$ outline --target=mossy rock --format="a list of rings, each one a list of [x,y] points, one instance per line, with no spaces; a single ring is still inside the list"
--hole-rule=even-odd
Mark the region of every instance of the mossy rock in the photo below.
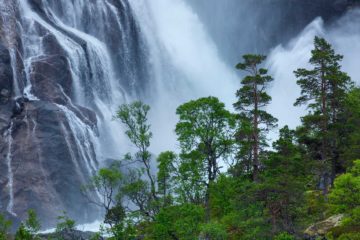
[[[340,215],[335,215],[328,218],[322,221],[316,223],[307,228],[304,233],[309,236],[324,236],[329,232],[336,227],[340,226],[340,223],[343,217],[343,214],[338,214]]]

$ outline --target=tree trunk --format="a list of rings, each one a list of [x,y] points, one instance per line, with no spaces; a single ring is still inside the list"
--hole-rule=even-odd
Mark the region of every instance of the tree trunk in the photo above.
[[[254,141],[253,152],[254,157],[253,160],[253,181],[257,182],[258,181],[259,161],[259,149],[258,122],[258,94],[257,85],[258,84],[254,83],[254,108],[253,125],[254,129],[253,130],[253,137]]]

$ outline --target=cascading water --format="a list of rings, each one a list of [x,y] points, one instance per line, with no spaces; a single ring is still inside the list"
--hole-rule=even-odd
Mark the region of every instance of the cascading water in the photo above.
[[[134,68],[135,64],[141,64],[141,40],[137,33],[136,25],[130,13],[126,12],[128,5],[126,1],[94,1],[90,3],[86,1],[35,1],[31,0],[17,1],[8,0],[1,8],[2,31],[9,29],[5,34],[10,57],[13,76],[10,89],[5,89],[2,93],[12,92],[12,96],[7,109],[14,112],[8,115],[16,122],[20,132],[19,137],[9,142],[9,152],[6,157],[9,166],[9,194],[7,211],[12,214],[19,213],[24,216],[26,209],[34,205],[41,218],[54,222],[56,212],[67,209],[75,219],[82,221],[87,220],[88,211],[97,213],[87,208],[80,209],[76,206],[84,206],[87,198],[81,197],[80,186],[88,183],[89,179],[106,159],[117,159],[126,152],[127,145],[121,134],[122,130],[119,122],[111,121],[118,105],[132,98],[130,93],[135,94],[138,90],[134,89],[141,80],[142,70]],[[44,181],[43,187],[33,189],[28,193],[21,191],[14,200],[14,193],[20,189],[13,189],[13,185],[27,188],[22,179],[28,174],[34,174],[39,171],[39,175],[31,181]],[[12,161],[19,165],[19,171],[13,174],[11,166]],[[88,19],[92,19],[99,27],[88,26]],[[110,28],[103,27],[114,20],[117,25]],[[15,155],[11,155],[11,148],[20,148]],[[20,159],[26,151],[32,152],[26,158]],[[17,23],[20,27],[16,33],[13,23]],[[44,202],[43,207],[32,201]],[[26,173],[27,168],[33,169],[33,173]],[[117,43],[115,39],[122,39],[121,43]],[[26,201],[25,205],[16,203]],[[78,11],[66,11],[70,8]],[[115,62],[118,69],[113,68]],[[0,194],[1,200],[6,199]],[[10,104],[16,105],[13,109]],[[98,19],[92,17],[99,15]],[[111,46],[112,52],[108,51]]]
[[[269,69],[275,80],[271,92],[273,100],[269,110],[273,115],[279,117],[279,128],[287,124],[291,127],[294,128],[300,124],[300,117],[305,114],[306,109],[299,107],[294,107],[293,104],[300,95],[300,89],[297,85],[293,71],[299,68],[303,68],[310,67],[308,62],[313,48],[313,41],[315,36],[322,36],[332,43],[336,51],[340,54],[344,55],[344,59],[342,62],[343,70],[348,73],[352,80],[358,84],[360,83],[360,71],[357,59],[360,59],[360,29],[357,24],[360,20],[360,9],[355,9],[350,11],[331,25],[326,27],[322,18],[317,18],[310,23],[300,34],[285,45],[280,45],[276,47],[270,52],[267,63]],[[287,114],[290,110],[292,114]],[[284,111],[286,108],[288,111]]]
[[[151,118],[154,131],[154,139],[152,148],[154,152],[158,152],[176,148],[175,136],[171,136],[177,119],[175,115],[175,110],[177,106],[186,101],[200,97],[212,95],[218,97],[226,103],[227,107],[231,108],[234,97],[233,93],[237,86],[238,81],[236,75],[231,66],[227,66],[218,53],[217,48],[205,30],[205,28],[196,14],[185,1],[181,0],[168,1],[166,0],[158,0],[150,1],[140,0],[130,2],[132,8],[138,20],[142,32],[145,36],[149,50],[149,60],[151,68],[151,77],[153,84],[151,90],[154,94],[150,95],[152,110],[152,114]],[[162,139],[167,139],[166,144]]]
[[[14,181],[14,177],[12,165],[12,159],[13,143],[13,139],[12,135],[13,131],[13,123],[12,121],[5,135],[7,139],[8,148],[6,156],[6,161],[8,170],[7,174],[8,182],[7,186],[9,194],[9,200],[6,209],[9,213],[15,216],[17,216],[16,215],[13,210],[14,204],[14,191],[13,187]]]
[[[6,179],[0,178],[0,184],[7,191],[0,190],[0,201],[9,213],[24,218],[27,208],[35,208],[39,213],[40,218],[51,226],[61,210],[67,210],[72,217],[79,221],[89,221],[99,216],[97,210],[91,208],[80,192],[81,185],[86,184],[99,166],[109,160],[121,158],[122,154],[132,150],[123,133],[121,125],[116,121],[111,121],[118,105],[136,99],[141,99],[152,107],[150,118],[154,134],[151,149],[155,154],[165,150],[177,150],[173,129],[177,119],[174,111],[178,105],[190,99],[212,95],[219,97],[230,109],[235,97],[234,93],[239,86],[239,79],[233,66],[237,62],[232,62],[237,55],[251,50],[266,49],[271,41],[267,40],[265,45],[257,48],[260,43],[266,40],[260,27],[254,32],[249,26],[242,36],[214,36],[218,31],[205,20],[210,16],[221,27],[227,23],[228,18],[223,16],[221,11],[213,14],[212,8],[203,9],[210,12],[202,15],[191,0],[130,0],[75,0],[0,0],[0,74],[6,77],[0,78],[0,131],[4,137],[0,140],[6,148],[0,147],[0,156],[6,157],[0,164],[0,173],[6,174]],[[317,19],[289,44],[279,46],[271,50],[267,64],[275,80],[272,90],[273,104],[270,108],[274,116],[280,118],[280,125],[286,122],[295,128],[304,109],[292,110],[292,114],[282,111],[289,100],[299,95],[292,72],[296,67],[305,67],[314,34],[325,34],[345,56],[344,66],[353,78],[359,75],[358,68],[345,59],[359,57],[359,30],[345,17],[329,29],[325,29],[321,20]],[[243,0],[244,5],[239,4],[240,13],[256,9],[253,2]],[[262,15],[253,16],[246,13],[247,20],[240,26],[245,27],[254,19],[257,24]],[[253,39],[248,37],[249,32],[254,36],[259,35],[254,48],[243,47],[252,44]],[[278,33],[277,20],[271,19],[272,31]],[[238,0],[229,0],[227,7],[238,6]],[[349,53],[346,45],[350,43],[356,48]],[[230,44],[225,47],[217,46],[220,40]],[[214,1],[210,4],[215,8],[224,2]],[[230,27],[235,27],[239,19],[232,19]],[[358,18],[358,13],[353,10],[351,19]],[[227,26],[222,33],[232,34]],[[266,12],[266,4],[259,11]],[[303,28],[304,24],[298,24],[297,29]],[[223,57],[231,51],[231,56]],[[241,42],[246,38],[246,44]]]

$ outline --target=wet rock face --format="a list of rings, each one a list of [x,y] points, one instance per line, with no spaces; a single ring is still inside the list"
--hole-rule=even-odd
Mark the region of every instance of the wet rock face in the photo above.
[[[34,95],[41,99],[52,102],[60,104],[64,104],[68,101],[66,96],[71,96],[72,92],[71,85],[72,87],[72,80],[69,63],[66,57],[61,55],[52,55],[48,56],[41,56],[39,57],[31,63],[31,70],[30,81],[32,82]]]
[[[56,223],[56,218],[63,211],[67,211],[69,216],[78,222],[93,221],[99,214],[99,210],[89,203],[89,199],[94,196],[84,196],[81,192],[82,185],[87,184],[92,174],[94,174],[97,162],[90,164],[90,159],[96,159],[94,147],[90,142],[85,154],[76,140],[81,136],[85,141],[89,130],[96,132],[97,120],[96,113],[88,108],[72,103],[73,87],[73,80],[68,59],[56,38],[37,24],[33,25],[42,35],[42,41],[44,48],[44,54],[31,59],[28,70],[28,80],[32,85],[32,93],[39,100],[29,99],[27,95],[14,97],[13,85],[16,79],[19,83],[21,93],[23,88],[25,67],[23,60],[26,56],[21,47],[15,49],[16,55],[12,62],[9,48],[0,43],[0,212],[5,212],[8,216],[15,223],[14,228],[25,218],[28,209],[35,209],[44,228],[53,227]],[[77,132],[74,126],[80,125],[86,130],[82,132]],[[16,63],[16,67],[12,66]]]
[[[90,220],[96,217],[98,212],[81,193],[80,188],[89,181],[90,173],[82,170],[88,168],[79,154],[74,134],[69,124],[68,119],[60,107],[54,103],[43,101],[18,101],[17,105],[22,105],[10,120],[12,124],[11,139],[11,168],[13,175],[13,207],[12,212],[16,213],[15,220],[25,218],[28,209],[35,209],[42,221],[43,227],[50,227],[55,225],[57,216],[64,210],[68,211],[70,217],[79,221]],[[2,208],[8,210],[10,198],[9,189],[8,166],[5,160],[9,154],[9,143],[8,138],[4,133],[0,141],[0,154],[1,158],[0,165],[0,201]],[[89,110],[79,110],[79,116],[88,116],[85,121],[91,121],[91,115]],[[95,126],[96,122],[91,123]]]
[[[17,224],[26,217],[26,211],[30,208],[35,209],[41,220],[43,228],[54,227],[58,215],[64,210],[79,223],[93,220],[99,216],[99,210],[89,203],[89,199],[97,196],[84,196],[80,190],[83,184],[87,184],[97,168],[98,162],[94,137],[99,134],[97,121],[103,117],[101,110],[94,105],[95,97],[101,98],[110,95],[105,81],[104,62],[108,63],[105,51],[110,50],[109,58],[117,67],[113,74],[126,91],[140,90],[146,73],[145,66],[146,59],[142,54],[142,41],[127,1],[123,0],[108,0],[101,10],[97,5],[100,1],[92,1],[80,8],[76,15],[71,10],[74,1],[58,0],[54,1],[30,0],[26,1],[4,0],[0,6],[0,211],[5,213]],[[22,12],[21,8],[37,16],[34,22]],[[74,31],[60,24],[56,17],[69,26],[78,30]],[[72,24],[73,16],[79,17],[76,25]],[[77,95],[84,95],[83,101],[76,101]],[[104,21],[117,24],[104,24]]]
[[[11,96],[12,90],[12,83],[13,75],[12,71],[10,55],[8,49],[0,43],[0,103],[4,104],[8,102]]]

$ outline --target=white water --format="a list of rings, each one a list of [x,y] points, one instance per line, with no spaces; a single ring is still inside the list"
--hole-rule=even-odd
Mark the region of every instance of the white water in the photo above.
[[[15,49],[10,49],[10,54],[11,64],[13,75],[13,86],[14,96],[15,98],[21,96],[19,84],[17,65],[17,62]]]
[[[13,211],[14,203],[14,191],[13,187],[14,179],[12,167],[12,151],[13,139],[12,135],[13,129],[13,122],[11,122],[10,126],[5,134],[6,138],[7,138],[8,148],[6,156],[6,162],[8,170],[8,181],[7,186],[9,194],[9,201],[6,210],[11,214],[15,216],[16,216],[15,212]]]
[[[147,57],[150,68],[149,85],[144,96],[137,96],[131,91],[125,92],[115,74],[116,70],[112,58],[114,53],[109,50],[104,39],[106,25],[110,22],[108,17],[115,14],[116,20],[111,22],[112,27],[124,30],[127,26],[120,19],[115,7],[108,1],[63,0],[51,1],[42,1],[45,5],[45,13],[52,22],[46,21],[29,7],[27,0],[20,1],[21,15],[24,19],[23,34],[25,71],[27,83],[23,93],[31,100],[40,100],[32,93],[33,87],[30,81],[31,64],[45,54],[42,31],[47,31],[56,38],[68,60],[73,81],[73,96],[66,96],[65,91],[59,86],[67,101],[67,106],[57,105],[66,116],[69,127],[61,124],[76,172],[93,174],[103,159],[118,159],[131,148],[124,136],[122,127],[117,121],[111,121],[118,105],[136,98],[140,98],[152,107],[150,118],[154,135],[151,150],[156,154],[165,150],[173,150],[177,148],[174,131],[177,120],[175,110],[177,106],[188,100],[211,95],[218,96],[230,110],[235,99],[235,92],[240,86],[234,67],[226,64],[219,55],[217,47],[209,36],[203,24],[197,15],[184,0],[130,0],[131,7],[137,19],[141,32],[145,37],[148,53]],[[271,92],[273,102],[269,109],[280,121],[279,125],[289,124],[291,128],[299,124],[299,116],[303,115],[305,109],[291,106],[299,93],[292,71],[299,67],[306,67],[312,47],[312,40],[315,35],[327,36],[339,52],[345,54],[344,69],[354,78],[359,76],[359,68],[356,59],[360,59],[360,43],[358,21],[345,18],[339,21],[339,25],[325,30],[321,20],[317,19],[287,45],[277,47],[270,52],[267,64],[275,80]],[[85,116],[78,117],[80,113],[78,105],[93,109],[97,114],[97,129],[89,124]],[[9,186],[10,199],[8,211],[12,211],[13,193],[12,187],[11,148],[9,143],[8,165],[9,169]],[[130,61],[128,36],[124,32],[119,39],[124,49],[121,53]],[[90,30],[84,21],[85,11],[91,12],[91,18],[97,19]],[[12,65],[14,74],[17,67],[15,55],[12,51]],[[16,97],[18,93],[17,75],[14,75],[14,89]],[[51,5],[60,5],[64,12],[62,16]],[[71,146],[70,136],[75,137],[75,146]],[[135,85],[137,79],[130,78],[131,85]],[[81,163],[85,164],[86,170],[81,169]],[[36,120],[31,119],[35,130]],[[65,33],[71,33],[71,38]],[[76,159],[77,154],[82,159]]]
[[[344,60],[342,61],[343,71],[347,72],[355,83],[360,83],[360,66],[359,62],[360,56],[360,29],[359,25],[360,19],[360,9],[349,12],[330,27],[326,28],[321,18],[317,18],[311,23],[296,37],[284,46],[280,45],[275,48],[270,52],[267,63],[269,69],[275,80],[271,92],[273,100],[268,110],[279,119],[279,128],[286,124],[293,128],[300,124],[300,117],[305,114],[307,110],[303,107],[294,107],[293,104],[300,95],[300,89],[297,85],[295,76],[292,72],[298,68],[306,68],[311,67],[308,62],[313,48],[313,40],[316,35],[326,38],[333,46],[337,53],[344,55]]]
[[[137,1],[129,1],[138,20],[142,31],[146,38],[150,53],[149,60],[151,66],[153,86],[150,103],[152,107],[151,118],[154,135],[152,150],[157,153],[169,149],[176,149],[174,130],[177,119],[175,113],[176,107],[188,100],[211,95],[219,97],[221,101],[225,102],[228,108],[231,108],[235,98],[234,94],[238,86],[238,80],[233,67],[226,65],[219,55],[217,48],[207,33],[203,25],[196,14],[183,0],[154,0],[150,1],[141,0]]]
[[[32,96],[31,99],[37,99],[31,93],[31,84],[29,80],[31,72],[31,62],[43,54],[42,39],[38,37],[33,27],[35,23],[39,24],[52,34],[60,44],[61,48],[65,50],[70,66],[73,82],[74,97],[75,103],[96,110],[98,114],[98,125],[101,139],[98,153],[98,157],[102,159],[113,158],[119,158],[122,152],[115,143],[125,143],[121,138],[119,141],[119,134],[121,137],[122,128],[120,124],[111,120],[116,110],[117,106],[126,101],[127,97],[113,74],[114,72],[109,53],[105,44],[98,39],[71,26],[81,27],[77,19],[82,15],[79,11],[68,11],[64,21],[70,25],[65,25],[52,11],[48,5],[45,9],[47,13],[51,18],[54,24],[60,28],[72,34],[85,43],[87,53],[86,54],[82,46],[42,19],[37,13],[33,12],[26,1],[21,1],[21,7],[22,11],[28,25],[28,32],[24,41],[27,48],[26,52],[28,56],[26,63],[26,70],[28,82],[25,90],[27,96]],[[67,1],[62,1],[58,3],[68,8],[72,8],[80,10],[86,8],[87,2],[81,2],[71,3]],[[103,6],[102,1],[96,1],[100,10]],[[88,54],[90,61],[88,66],[86,55]],[[72,126],[73,130],[78,126]],[[87,152],[84,148],[81,152]],[[74,6],[67,6],[70,5],[75,4]]]
[[[76,148],[81,159],[85,160],[86,167],[89,174],[92,175],[96,173],[97,167],[97,162],[92,153],[97,150],[92,148],[94,146],[96,147],[97,140],[94,131],[89,126],[84,123],[71,111],[66,107],[62,105],[56,104],[63,112],[67,118],[67,122],[69,125],[76,142]],[[76,163],[75,166],[79,166]],[[80,169],[77,170],[80,171]]]

